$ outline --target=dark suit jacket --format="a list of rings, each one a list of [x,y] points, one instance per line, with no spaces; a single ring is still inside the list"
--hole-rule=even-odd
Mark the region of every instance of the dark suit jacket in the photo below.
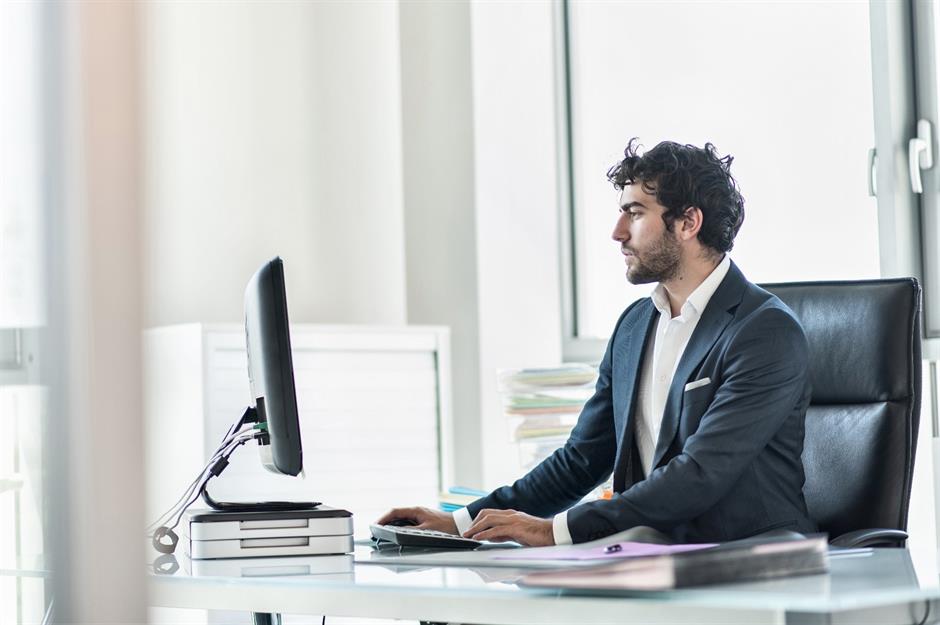
[[[658,312],[649,297],[635,302],[620,317],[601,363],[595,393],[586,404],[566,445],[512,485],[503,487],[467,506],[472,518],[483,508],[515,509],[546,518],[569,508],[567,523],[574,543],[596,539],[639,525],[650,526],[683,543],[733,540],[781,527],[805,533],[817,531],[808,517],[802,490],[804,475],[802,457],[805,412],[810,399],[806,339],[799,321],[779,299],[746,280],[734,263],[706,306],[678,364],[669,392],[650,474],[644,478],[637,457],[633,417],[645,347],[655,328]],[[614,498],[575,504],[614,472]],[[710,377],[710,383],[685,392],[686,384]]]

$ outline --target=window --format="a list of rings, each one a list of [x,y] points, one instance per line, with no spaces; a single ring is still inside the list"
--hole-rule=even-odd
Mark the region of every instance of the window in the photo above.
[[[44,324],[42,227],[41,153],[40,58],[40,3],[1,3],[0,8],[0,433],[0,570],[0,623],[38,623],[43,619],[48,597],[43,527],[44,507],[42,442],[44,393],[38,383],[38,364],[34,357],[39,325]]]
[[[869,153],[875,144],[873,113],[869,6],[867,2],[592,2],[575,0],[567,3],[568,69],[574,281],[569,331],[576,339],[606,339],[623,308],[651,291],[651,285],[633,286],[626,282],[618,245],[609,238],[618,211],[618,195],[606,180],[605,171],[620,159],[628,139],[636,135],[647,149],[664,139],[699,145],[712,141],[721,153],[735,156],[732,170],[745,198],[746,218],[730,255],[750,280],[760,282],[823,279],[879,278],[878,206],[869,192]]]

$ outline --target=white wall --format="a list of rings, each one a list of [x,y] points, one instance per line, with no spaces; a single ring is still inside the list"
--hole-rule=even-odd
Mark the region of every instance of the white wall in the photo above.
[[[314,38],[316,108],[303,114],[314,119],[316,159],[307,174],[316,174],[319,186],[315,211],[317,228],[312,244],[316,249],[317,266],[308,287],[314,291],[316,320],[352,323],[405,323],[406,315],[402,181],[401,91],[398,10],[397,2],[380,0],[353,2],[314,2]]]
[[[193,321],[234,321],[240,318],[244,283],[261,261],[277,253],[285,259],[292,321],[443,324],[452,327],[457,482],[487,488],[514,479],[520,468],[495,392],[496,368],[557,363],[560,358],[560,325],[550,3],[486,3],[451,2],[165,3],[145,4],[146,184],[146,325]]]
[[[482,385],[492,384],[492,376],[481,375],[479,364],[479,286],[477,276],[478,239],[476,235],[473,114],[470,33],[470,6],[464,2],[402,2],[400,6],[403,148],[408,322],[420,324],[444,324],[451,327],[454,428],[456,477],[458,484],[481,488],[483,477],[481,446],[480,393]]]
[[[476,227],[479,253],[478,258],[482,442],[485,486],[495,487],[519,475],[519,461],[500,407],[496,386],[496,369],[557,364],[561,358],[561,338],[558,211],[553,76],[553,8],[550,2],[515,2],[497,3],[481,1],[472,4],[475,169],[476,173]]]
[[[144,6],[146,130],[146,321],[150,326],[189,321],[236,321],[241,317],[243,288],[249,276],[262,261],[277,254],[285,259],[292,321],[403,324],[405,316],[400,100],[397,4],[384,2],[200,3],[154,2]]]

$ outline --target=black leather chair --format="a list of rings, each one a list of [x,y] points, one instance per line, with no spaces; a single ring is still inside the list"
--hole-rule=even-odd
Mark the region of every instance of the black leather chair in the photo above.
[[[812,398],[807,414],[803,457],[806,476],[804,492],[810,516],[829,535],[832,544],[841,546],[904,545],[921,402],[921,290],[915,278],[844,282],[816,282],[762,285],[783,300],[802,322],[809,343]]]

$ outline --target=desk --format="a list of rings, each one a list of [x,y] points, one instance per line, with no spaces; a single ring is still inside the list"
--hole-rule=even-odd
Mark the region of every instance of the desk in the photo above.
[[[355,565],[346,576],[266,577],[198,577],[186,573],[183,566],[174,574],[150,576],[150,605],[166,607],[241,610],[256,613],[323,614],[365,618],[388,618],[481,624],[485,625],[651,623],[728,623],[814,625],[847,623],[915,624],[940,620],[940,589],[936,579],[918,580],[906,549],[884,549],[865,555],[831,560],[831,574],[657,593],[586,593],[520,588],[511,582],[524,572],[516,569],[486,568],[385,566],[371,563],[371,549],[357,544]]]

